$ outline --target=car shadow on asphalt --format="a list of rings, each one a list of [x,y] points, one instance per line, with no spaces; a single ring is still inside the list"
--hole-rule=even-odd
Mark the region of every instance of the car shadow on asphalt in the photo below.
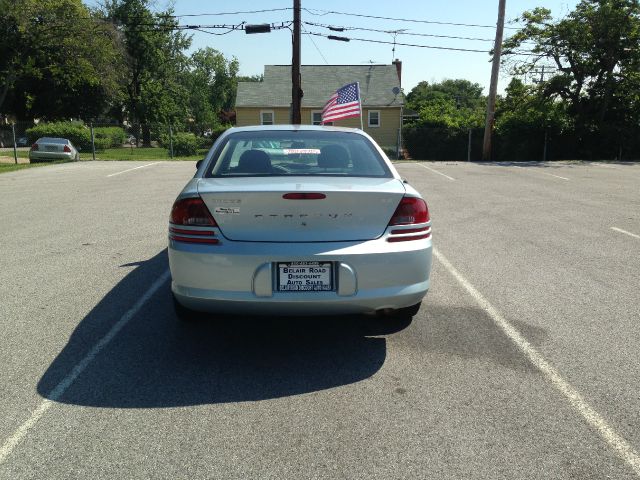
[[[383,335],[406,328],[410,320],[391,322],[373,317],[352,316],[330,317],[293,317],[213,316],[205,321],[184,324],[176,318],[172,306],[169,281],[165,282],[107,345],[95,357],[59,398],[51,393],[89,353],[145,292],[169,268],[165,250],[149,260],[142,262],[111,290],[76,327],[68,342],[38,383],[38,394],[63,403],[86,406],[128,408],[158,408],[232,402],[254,401],[315,392],[361,381],[374,375],[383,365],[386,357],[386,340]]]

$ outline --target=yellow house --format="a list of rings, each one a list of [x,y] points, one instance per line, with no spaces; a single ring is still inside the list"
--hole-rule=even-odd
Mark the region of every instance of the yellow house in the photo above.
[[[401,91],[401,62],[397,60],[390,65],[301,65],[302,88],[304,93],[301,111],[303,124],[320,124],[322,109],[329,98],[338,88],[350,83],[359,82],[362,105],[362,126],[365,132],[372,136],[381,147],[396,152],[400,142],[403,99]],[[236,126],[283,124],[291,124],[291,65],[265,65],[263,82],[239,82],[236,101]],[[361,118],[351,118],[334,122],[332,125],[361,128]]]

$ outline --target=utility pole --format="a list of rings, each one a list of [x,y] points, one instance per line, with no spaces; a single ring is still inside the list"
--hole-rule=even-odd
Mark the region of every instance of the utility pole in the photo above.
[[[292,111],[291,118],[292,124],[301,124],[301,102],[302,96],[300,67],[301,61],[301,0],[294,0],[293,13],[293,33],[292,74]]]
[[[499,6],[498,19],[495,39],[490,88],[488,101],[483,146],[482,158],[485,162],[491,159],[492,144],[491,144],[495,112],[495,107],[497,92],[497,87],[500,63],[503,35],[506,0],[499,0]]]

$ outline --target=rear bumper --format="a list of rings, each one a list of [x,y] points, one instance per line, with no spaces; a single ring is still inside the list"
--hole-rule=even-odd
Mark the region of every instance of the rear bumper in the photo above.
[[[226,240],[218,245],[191,245],[170,240],[168,252],[172,279],[172,291],[182,305],[198,311],[286,315],[307,314],[315,315],[361,313],[372,313],[382,309],[396,309],[411,306],[420,302],[429,289],[432,245],[430,238],[406,242],[390,243],[382,239],[363,242],[282,243],[235,242]],[[334,264],[335,292],[277,292],[277,262],[299,262],[303,261],[330,261]]]
[[[75,155],[71,152],[51,152],[29,151],[29,160],[71,160],[75,159]]]

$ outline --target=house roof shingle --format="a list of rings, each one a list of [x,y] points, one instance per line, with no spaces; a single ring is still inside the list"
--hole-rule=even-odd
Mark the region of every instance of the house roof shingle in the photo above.
[[[398,107],[402,105],[402,93],[394,94],[392,90],[400,85],[395,65],[373,65],[301,65],[302,88],[305,94],[302,100],[302,107],[321,108],[338,88],[352,82],[360,82],[360,87],[363,106],[374,106],[378,107],[391,106]],[[291,102],[291,65],[266,65],[263,82],[239,82],[236,103],[236,107],[289,107]]]

